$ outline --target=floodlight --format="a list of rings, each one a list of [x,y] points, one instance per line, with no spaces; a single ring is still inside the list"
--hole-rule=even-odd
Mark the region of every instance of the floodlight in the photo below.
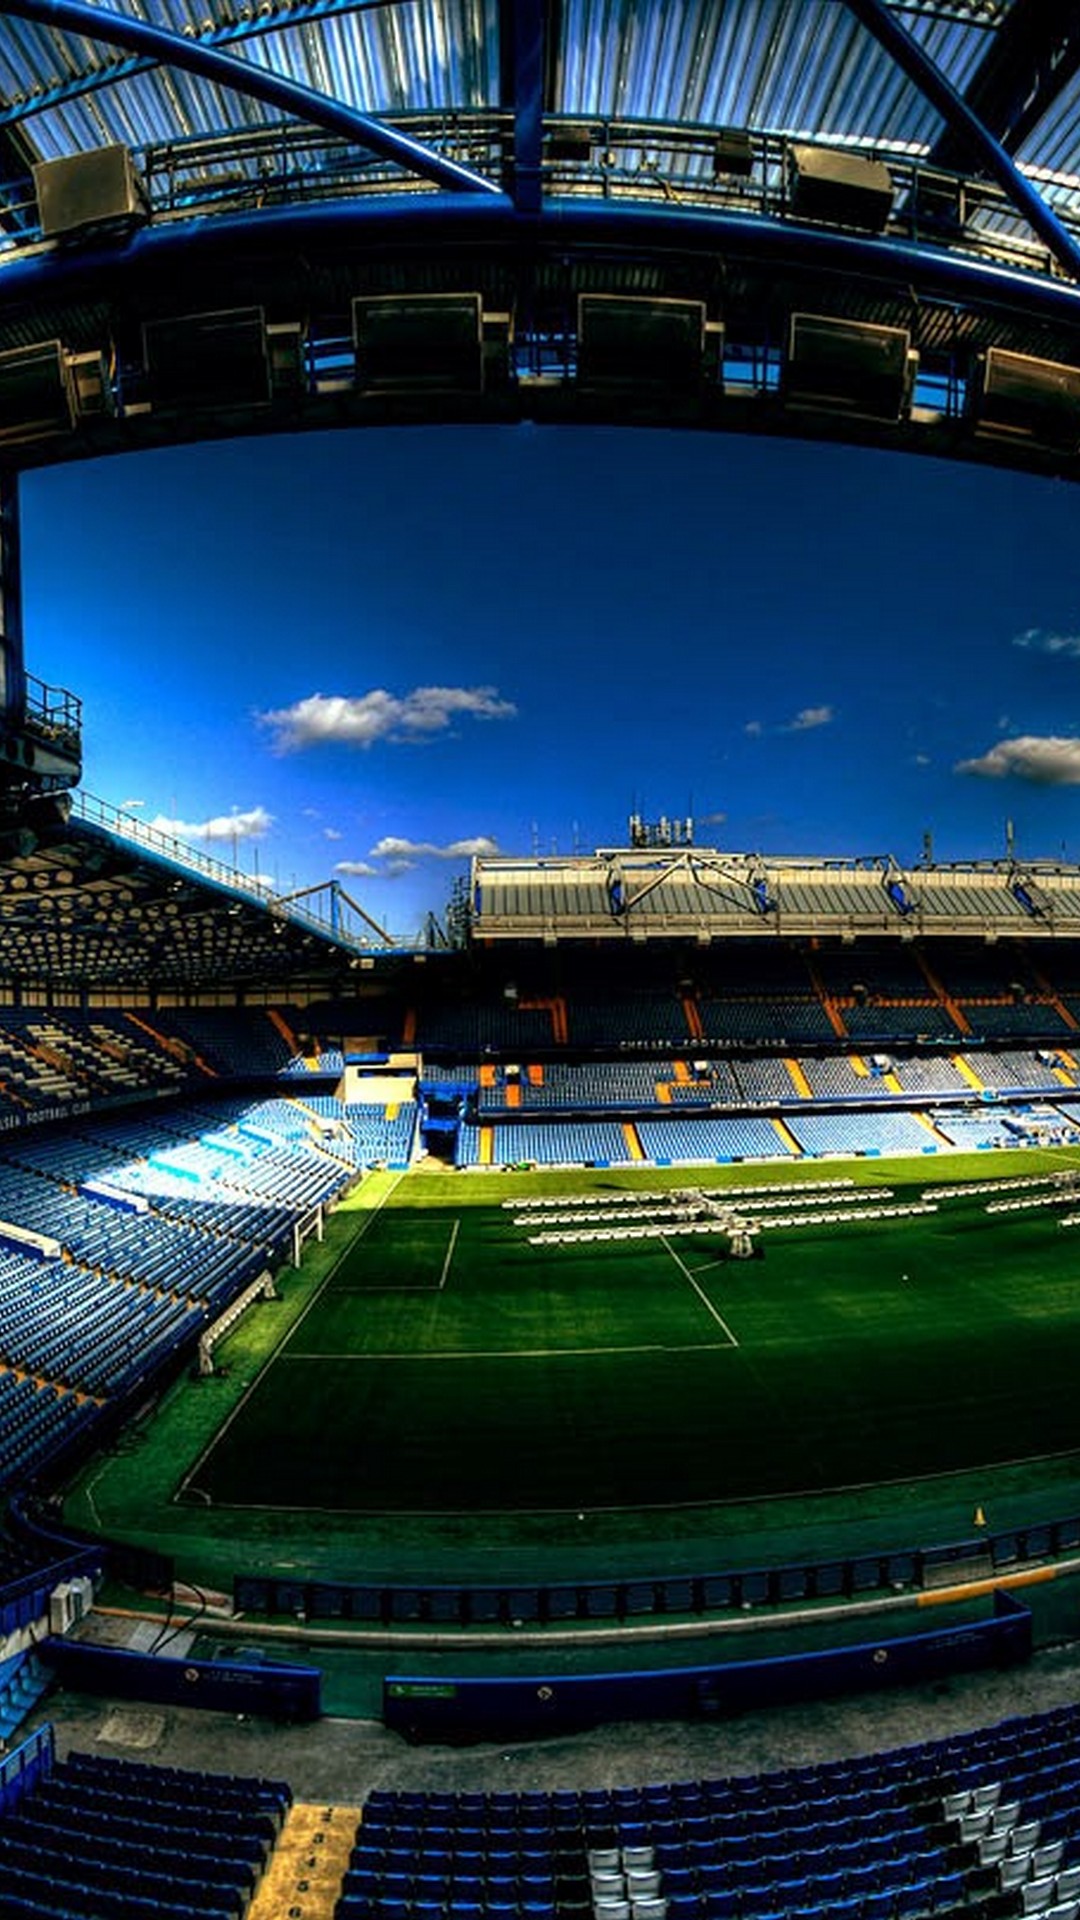
[[[796,312],[791,316],[781,390],[788,405],[828,410],[881,421],[897,421],[908,412],[918,359],[905,328]]]
[[[143,328],[145,362],[152,406],[163,411],[215,408],[266,403],[270,397],[270,374],[265,321],[262,307],[249,307],[148,321]]]
[[[992,347],[979,359],[968,388],[967,414],[977,433],[1019,440],[1074,453],[1080,445],[1080,367],[1038,358]]]
[[[409,293],[360,297],[353,300],[353,327],[359,391],[370,394],[401,394],[430,392],[481,393],[484,385],[483,324],[482,297],[477,291],[427,294]]]
[[[579,295],[577,384],[580,390],[607,393],[619,390],[672,394],[692,394],[701,387],[705,365],[706,309],[704,301],[585,293]]]
[[[0,440],[21,440],[49,432],[70,430],[74,417],[74,403],[67,358],[60,340],[49,340],[33,346],[16,348],[0,353]]]

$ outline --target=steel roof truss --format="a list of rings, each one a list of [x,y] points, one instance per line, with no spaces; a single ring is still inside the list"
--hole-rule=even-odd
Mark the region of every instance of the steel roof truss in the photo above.
[[[1045,200],[964,98],[902,25],[883,0],[846,0],[847,6],[940,113],[948,128],[969,147],[1036,233],[1071,280],[1080,280],[1080,248]]]
[[[188,72],[262,102],[286,114],[339,135],[441,187],[499,196],[500,186],[386,124],[285,77],[237,57],[201,39],[178,34],[129,15],[120,15],[80,0],[8,0],[4,10],[43,25],[118,47],[125,53],[146,57],[153,63]]]

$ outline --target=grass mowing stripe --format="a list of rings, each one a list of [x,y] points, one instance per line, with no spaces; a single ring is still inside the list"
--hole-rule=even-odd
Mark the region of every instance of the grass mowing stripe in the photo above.
[[[339,1267],[351,1254],[358,1241],[366,1234],[372,1222],[381,1212],[404,1176],[403,1172],[380,1192],[376,1204],[366,1212],[357,1230],[325,1275],[321,1284],[303,1309],[280,1347],[272,1352],[246,1390],[231,1410],[209,1445],[201,1451],[179,1483],[178,1492],[205,1497],[205,1490],[199,1487],[196,1477],[203,1465],[217,1449],[224,1436],[247,1407],[259,1387],[312,1309],[326,1291]]]
[[[727,1335],[731,1346],[737,1348],[740,1343],[723,1317],[712,1304],[685,1263],[666,1238],[661,1237],[661,1244],[673,1259],[712,1317]]]

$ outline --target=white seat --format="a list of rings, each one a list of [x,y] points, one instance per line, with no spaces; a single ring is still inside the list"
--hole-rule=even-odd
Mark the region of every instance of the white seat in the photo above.
[[[1024,1914],[1040,1912],[1051,1905],[1055,1896],[1055,1878],[1049,1875],[1028,1882],[1021,1888],[1022,1909]]]

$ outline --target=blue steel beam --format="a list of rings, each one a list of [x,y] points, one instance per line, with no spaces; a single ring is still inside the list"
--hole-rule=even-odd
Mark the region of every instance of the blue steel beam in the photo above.
[[[26,688],[23,643],[19,484],[17,474],[5,470],[0,476],[0,721],[22,718]]]
[[[379,247],[440,245],[442,249],[505,248],[515,260],[611,249],[701,252],[760,264],[772,273],[794,268],[916,290],[976,311],[996,309],[1080,331],[1080,285],[913,242],[762,219],[754,215],[632,203],[546,198],[538,216],[518,213],[506,195],[396,195],[205,216],[139,229],[121,247],[53,251],[6,259],[0,276],[0,320],[66,300],[139,299],[142,287],[159,290],[191,285],[198,274],[233,267],[250,256],[270,273],[275,256],[329,258],[339,249],[377,242]]]
[[[501,0],[500,25],[501,80],[502,106],[513,111],[514,129],[512,194],[516,208],[525,214],[538,212],[542,194],[542,150],[545,49],[544,13],[542,0]]]
[[[346,14],[385,10],[400,4],[400,0],[296,0],[294,5],[285,0],[281,5],[268,4],[250,19],[202,28],[183,38],[211,47],[226,47],[278,32]],[[134,54],[111,63],[108,68],[83,69],[70,74],[17,104],[0,102],[0,127],[11,125],[113,85],[139,73],[153,70],[160,62],[154,58]]]
[[[1075,8],[1063,7],[1058,0],[1016,0],[998,31],[991,35],[986,53],[969,82],[964,97],[983,124],[1011,155],[1018,151],[1080,66],[1080,19]],[[963,171],[962,143],[953,129],[946,129],[930,153],[929,164],[950,171]]]
[[[4,11],[46,26],[114,45],[130,53],[147,55],[156,63],[183,70],[266,103],[285,114],[340,136],[445,188],[502,198],[500,186],[436,152],[403,132],[277,74],[256,67],[243,59],[128,15],[121,16],[81,0],[4,0]]]
[[[953,132],[965,140],[1016,209],[1024,217],[1071,280],[1080,281],[1080,247],[1029,179],[1021,171],[963,97],[901,24],[884,0],[845,0],[848,7],[936,109]]]

